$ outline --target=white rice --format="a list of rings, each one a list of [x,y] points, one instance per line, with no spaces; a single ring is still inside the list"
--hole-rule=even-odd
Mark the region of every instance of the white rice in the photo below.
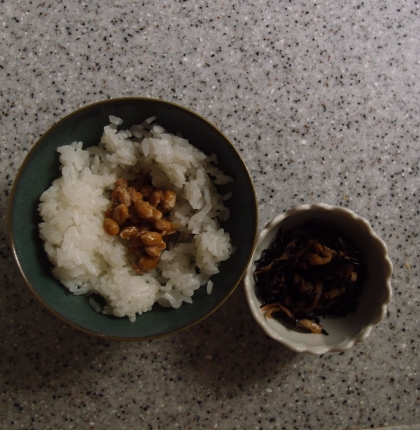
[[[155,302],[177,308],[184,302],[191,303],[194,291],[207,284],[207,293],[211,293],[214,284],[209,277],[217,273],[219,263],[229,258],[233,251],[229,234],[220,227],[219,222],[229,218],[229,211],[222,202],[231,195],[219,196],[214,184],[223,184],[232,181],[213,164],[216,158],[207,156],[184,139],[168,133],[159,125],[149,125],[156,118],[150,118],[128,130],[118,131],[116,127],[123,122],[120,118],[110,116],[110,124],[104,128],[104,133],[98,146],[82,149],[82,142],[59,147],[62,176],[54,181],[51,187],[41,195],[39,210],[43,221],[39,226],[46,253],[54,266],[52,272],[74,295],[98,293],[105,298],[107,304],[103,309],[92,297],[89,302],[96,310],[119,317],[127,316],[131,321],[135,321],[136,315],[150,310]],[[177,195],[177,204],[168,217],[179,225],[179,233],[176,243],[169,244],[167,249],[163,252],[157,269],[140,276],[132,270],[127,249],[116,236],[108,236],[103,229],[104,211],[111,206],[110,193],[117,178],[134,179],[139,172],[151,174],[154,187],[173,189]]]

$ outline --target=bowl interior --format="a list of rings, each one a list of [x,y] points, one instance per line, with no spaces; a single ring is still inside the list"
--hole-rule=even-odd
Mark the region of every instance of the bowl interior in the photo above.
[[[17,262],[30,288],[41,302],[55,314],[71,324],[85,331],[98,335],[121,339],[147,339],[164,336],[188,327],[205,318],[224,302],[241,280],[253,249],[257,228],[257,207],[254,189],[246,167],[232,144],[213,126],[201,117],[182,107],[158,100],[138,98],[127,98],[104,101],[83,108],[67,116],[51,128],[34,146],[23,163],[14,185],[9,208],[9,229],[13,248]],[[232,177],[233,181],[219,188],[220,193],[233,192],[233,197],[225,202],[231,212],[230,219],[221,226],[231,234],[232,243],[238,247],[230,259],[220,265],[220,273],[212,277],[214,285],[212,294],[208,295],[205,286],[196,291],[193,297],[193,304],[184,304],[178,309],[164,308],[156,304],[151,311],[137,317],[136,323],[130,323],[127,318],[117,318],[100,314],[94,311],[85,296],[74,296],[50,274],[50,264],[43,249],[43,244],[38,234],[38,225],[41,219],[37,211],[40,196],[60,174],[57,147],[81,140],[86,147],[98,144],[105,125],[109,124],[109,114],[124,119],[121,128],[128,128],[151,116],[157,116],[157,122],[173,134],[180,132],[190,143],[209,155],[215,154],[224,173]]]
[[[382,319],[385,311],[385,305],[389,302],[391,293],[389,283],[392,267],[387,255],[386,246],[376,235],[366,221],[346,209],[317,206],[310,209],[290,211],[288,215],[280,215],[261,232],[252,261],[247,271],[246,284],[248,298],[251,302],[251,308],[256,319],[269,335],[295,350],[299,351],[306,350],[313,353],[322,353],[326,351],[342,350],[363,339],[369,334],[371,327]],[[262,251],[268,247],[280,228],[285,233],[312,220],[316,223],[329,224],[351,240],[363,254],[368,270],[368,276],[357,307],[355,312],[350,313],[343,317],[333,317],[329,316],[325,319],[321,318],[321,323],[329,335],[302,333],[295,330],[291,325],[281,323],[273,319],[266,319],[258,308],[263,304],[255,292],[252,273],[255,269],[254,261],[260,258]]]

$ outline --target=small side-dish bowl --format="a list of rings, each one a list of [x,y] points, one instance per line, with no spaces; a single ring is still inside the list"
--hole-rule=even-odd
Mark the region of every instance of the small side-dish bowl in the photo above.
[[[390,282],[392,273],[392,264],[389,258],[386,245],[375,233],[368,222],[348,209],[321,204],[314,204],[295,207],[276,217],[260,232],[254,252],[246,272],[244,283],[247,300],[254,318],[268,336],[297,352],[306,352],[319,355],[329,352],[335,352],[347,350],[355,344],[362,341],[368,337],[373,327],[383,319],[392,296],[392,291]],[[284,234],[304,225],[310,221],[330,226],[345,237],[349,238],[362,254],[367,268],[367,277],[356,310],[343,317],[336,317],[328,316],[320,321],[328,335],[322,334],[306,333],[296,330],[293,326],[274,319],[266,318],[260,308],[263,304],[255,288],[254,277],[255,263],[261,256],[263,250],[268,248],[280,230]]]
[[[254,247],[257,231],[257,204],[253,185],[246,167],[235,147],[216,127],[199,115],[181,106],[168,102],[146,98],[121,98],[103,101],[83,107],[70,114],[51,127],[34,145],[22,165],[15,181],[10,200],[8,218],[9,233],[14,255],[21,272],[30,289],[41,303],[55,315],[72,326],[88,333],[108,338],[126,340],[142,340],[158,338],[181,331],[201,321],[222,305],[232,293],[243,277]],[[212,276],[213,291],[208,295],[205,286],[195,291],[192,304],[185,303],[178,309],[162,307],[156,303],[150,311],[138,316],[135,322],[130,322],[127,317],[119,318],[96,312],[89,304],[86,295],[74,295],[51,275],[51,265],[44,251],[38,228],[41,219],[37,210],[41,194],[50,187],[54,179],[60,176],[58,147],[81,141],[85,148],[99,143],[105,125],[109,124],[109,115],[123,119],[123,129],[139,123],[150,117],[157,116],[157,122],[172,134],[181,133],[190,143],[208,155],[216,154],[218,165],[225,174],[232,177],[233,181],[219,187],[219,193],[224,194],[232,192],[232,197],[224,203],[230,210],[230,218],[221,225],[229,233],[236,251],[229,259],[221,263],[218,274]]]

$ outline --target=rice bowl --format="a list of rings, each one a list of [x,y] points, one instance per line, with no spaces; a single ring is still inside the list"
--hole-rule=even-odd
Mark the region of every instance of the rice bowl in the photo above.
[[[153,123],[154,118],[150,118],[137,125],[131,126],[130,130],[118,129],[123,120],[110,115],[110,124],[104,127],[104,131],[99,145],[84,149],[81,141],[59,147],[62,176],[54,181],[51,187],[41,195],[39,209],[43,221],[40,225],[40,235],[45,243],[44,248],[54,266],[52,270],[53,275],[75,295],[98,293],[108,303],[103,307],[91,296],[90,303],[97,311],[119,317],[127,316],[132,323],[138,314],[149,311],[155,302],[165,306],[180,307],[183,302],[192,303],[194,291],[206,284],[208,294],[213,290],[210,276],[219,273],[218,264],[230,257],[232,250],[230,235],[221,228],[219,221],[226,221],[229,217],[229,210],[222,204],[230,195],[221,196],[217,191],[215,184],[225,184],[232,180],[217,168],[217,157],[206,155],[181,137],[169,133],[162,127]],[[177,202],[169,218],[171,222],[179,226],[176,241],[172,241],[163,253],[156,269],[143,275],[136,274],[130,264],[129,252],[117,237],[105,234],[102,225],[104,213],[111,205],[110,191],[119,176],[131,181],[144,172],[150,175],[154,188],[172,188],[177,193]]]
[[[12,251],[24,282],[37,300],[48,310],[62,321],[89,334],[111,339],[136,341],[154,339],[170,335],[186,329],[204,320],[222,305],[236,289],[243,276],[255,243],[258,225],[257,201],[251,178],[238,150],[213,124],[189,109],[169,102],[149,98],[130,97],[105,100],[77,109],[53,125],[32,147],[20,168],[11,191],[8,212],[8,231]],[[75,295],[51,274],[51,264],[44,249],[44,243],[39,235],[39,225],[42,221],[38,211],[41,196],[61,174],[58,147],[74,142],[83,142],[83,149],[98,145],[110,115],[124,119],[123,128],[129,129],[141,119],[157,116],[159,124],[171,133],[180,133],[193,146],[209,156],[216,154],[219,169],[234,180],[222,185],[216,185],[221,196],[231,195],[223,204],[230,212],[229,218],[220,225],[228,233],[235,251],[228,260],[220,262],[218,266],[219,273],[212,275],[208,283],[194,291],[193,302],[183,304],[180,308],[164,307],[155,303],[150,311],[145,312],[132,323],[127,317],[121,318],[102,314],[104,303],[97,300],[98,296]]]

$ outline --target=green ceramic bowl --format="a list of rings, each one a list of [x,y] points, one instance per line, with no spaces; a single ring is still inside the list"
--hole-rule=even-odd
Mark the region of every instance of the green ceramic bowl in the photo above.
[[[121,98],[103,101],[81,108],[65,117],[44,134],[29,152],[16,178],[11,196],[8,217],[9,230],[12,247],[19,268],[30,289],[43,305],[62,320],[79,329],[88,333],[109,338],[125,340],[146,340],[166,336],[188,328],[207,317],[226,301],[242,279],[254,247],[257,231],[257,204],[253,185],[246,167],[237,151],[225,136],[206,120],[190,110],[168,102],[146,98]],[[157,116],[157,122],[173,134],[180,132],[192,144],[207,154],[215,153],[222,171],[235,179],[220,190],[224,193],[232,190],[234,196],[225,203],[231,210],[231,217],[222,227],[231,234],[232,242],[237,248],[231,258],[220,265],[220,273],[212,277],[214,285],[212,294],[207,294],[205,286],[195,292],[192,304],[184,304],[178,309],[164,308],[156,303],[151,311],[137,317],[136,322],[132,323],[126,318],[118,318],[97,313],[89,304],[86,296],[74,296],[51,275],[49,262],[43,249],[43,244],[38,234],[38,225],[41,219],[37,211],[40,196],[60,174],[57,147],[76,141],[82,141],[86,147],[98,144],[104,127],[109,123],[109,114],[122,118],[127,128],[151,116]]]

